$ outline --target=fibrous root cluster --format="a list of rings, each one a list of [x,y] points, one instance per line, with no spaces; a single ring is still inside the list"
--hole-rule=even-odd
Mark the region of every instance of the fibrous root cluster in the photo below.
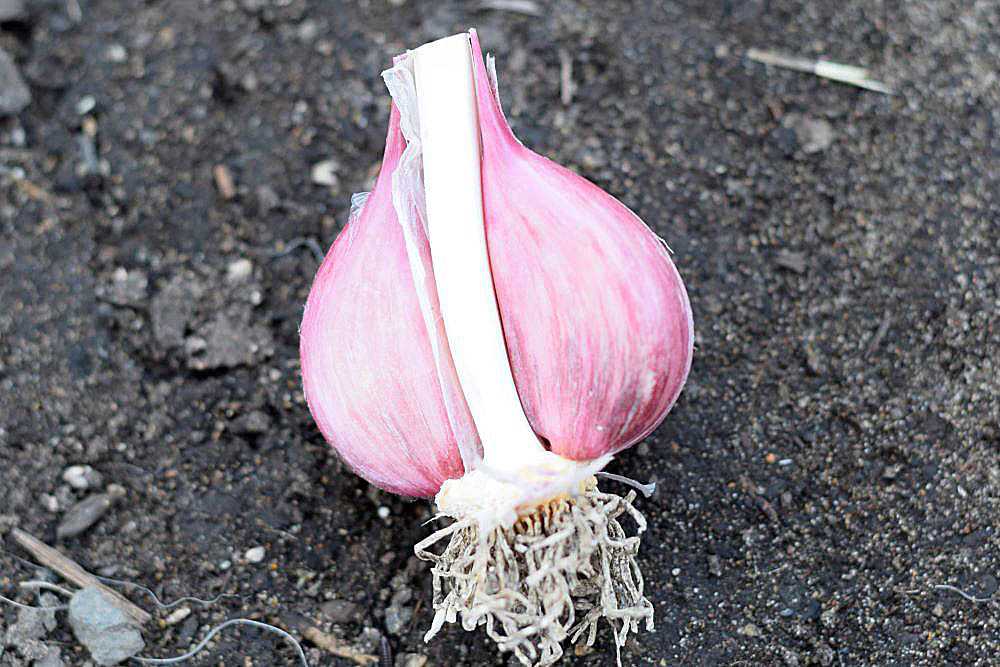
[[[554,664],[563,656],[562,641],[595,643],[599,619],[606,618],[611,626],[619,653],[627,638],[644,620],[647,631],[653,628],[653,607],[643,594],[643,579],[636,558],[645,519],[632,504],[635,491],[624,497],[599,491],[594,480],[581,494],[551,500],[529,515],[519,517],[513,526],[482,531],[476,519],[459,519],[415,546],[417,556],[432,563],[435,617],[424,640],[432,638],[447,620],[450,624],[461,618],[462,627],[470,631],[481,625],[502,650],[512,651],[523,665],[537,667]],[[636,524],[636,534],[628,537],[618,518],[627,513]],[[430,548],[451,537],[444,551],[436,554]]]

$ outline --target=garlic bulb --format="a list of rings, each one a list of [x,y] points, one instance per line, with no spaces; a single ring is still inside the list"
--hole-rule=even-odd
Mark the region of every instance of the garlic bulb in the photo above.
[[[562,654],[562,640],[594,642],[599,618],[612,623],[618,648],[642,620],[652,628],[652,606],[645,597],[637,563],[638,536],[627,537],[618,517],[628,513],[642,533],[646,523],[632,505],[634,491],[624,498],[599,491],[594,475],[617,453],[651,433],[676,401],[692,363],[693,323],[685,289],[663,243],[627,207],[582,178],[521,146],[506,124],[474,31],[430,43],[402,56],[383,74],[393,99],[385,156],[376,186],[349,221],[320,268],[308,300],[301,330],[301,359],[306,398],[322,433],[354,470],[377,486],[405,495],[434,496],[439,514],[455,520],[416,546],[418,556],[434,562],[435,616],[428,639],[446,622],[461,620],[467,630],[484,624],[488,634],[527,665],[553,664]],[[441,553],[434,549],[445,537],[450,541]]]

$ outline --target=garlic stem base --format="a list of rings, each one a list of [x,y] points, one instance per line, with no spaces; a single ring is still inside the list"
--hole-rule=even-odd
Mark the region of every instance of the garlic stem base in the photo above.
[[[594,474],[604,468],[610,460],[610,456],[591,461],[579,462],[570,460],[539,448],[520,451],[517,463],[501,461],[501,468],[489,454],[481,465],[462,477],[446,481],[434,500],[440,513],[459,520],[469,517],[475,518],[483,531],[487,532],[497,526],[509,527],[521,516],[532,514],[540,506],[555,498],[576,496],[595,484]]]
[[[511,526],[498,526],[483,532],[474,516],[461,519],[425,539],[414,548],[417,557],[432,562],[435,617],[424,641],[430,640],[444,624],[460,621],[467,631],[482,625],[501,650],[512,651],[522,665],[538,667],[555,664],[563,655],[562,641],[594,645],[599,619],[606,618],[613,630],[620,667],[620,649],[642,621],[648,631],[653,629],[653,606],[643,595],[643,579],[636,557],[646,522],[633,505],[634,490],[624,497],[599,491],[595,478],[588,478],[579,494],[554,498],[517,518]],[[627,513],[637,525],[636,534],[628,537],[618,518]],[[450,537],[441,554],[430,549]]]

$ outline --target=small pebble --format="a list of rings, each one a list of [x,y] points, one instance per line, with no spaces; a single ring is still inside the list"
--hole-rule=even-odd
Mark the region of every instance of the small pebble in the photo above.
[[[760,629],[756,625],[749,623],[739,628],[738,633],[744,636],[751,637],[760,637],[761,633]]]
[[[110,44],[105,51],[105,57],[107,61],[114,63],[124,63],[127,59],[127,52],[124,46],[120,44]]]
[[[0,0],[0,22],[17,21],[21,21],[28,18],[24,0]]]
[[[384,520],[390,516],[390,509],[385,506],[381,506],[377,509],[377,513],[380,518]]]
[[[255,410],[239,417],[234,421],[232,429],[234,433],[245,435],[259,435],[265,433],[270,429],[271,421],[270,417],[264,412],[260,410]]]
[[[337,162],[331,159],[314,164],[311,171],[311,177],[314,184],[330,187],[337,186],[338,180],[336,173],[338,166]]]
[[[780,494],[780,503],[783,509],[788,509],[792,508],[794,499],[791,492],[785,491]]]
[[[314,19],[306,19],[299,24],[297,31],[299,40],[304,43],[312,43],[318,35],[320,31],[320,26]]]
[[[324,616],[334,623],[345,623],[357,621],[361,614],[361,607],[355,603],[347,600],[334,599],[323,603],[320,607],[320,609]]]
[[[248,562],[253,563],[259,563],[264,560],[266,553],[265,547],[260,546],[249,548],[245,553],[245,557]]]
[[[790,251],[786,250],[782,250],[777,253],[775,260],[776,264],[780,267],[801,275],[805,273],[807,268],[807,261],[806,257],[803,253]]]
[[[270,186],[265,184],[257,187],[255,191],[258,209],[260,213],[265,214],[278,207],[281,203],[280,197],[274,189]]]
[[[413,593],[411,589],[407,588],[402,588],[396,591],[391,600],[389,605],[385,610],[385,625],[386,629],[390,634],[399,635],[405,628],[413,616],[413,609],[406,605],[412,599]]]
[[[88,465],[74,465],[67,468],[62,475],[62,479],[73,488],[79,490],[84,490],[94,487],[99,487],[103,481],[102,475]]]
[[[65,663],[62,659],[60,648],[48,644],[45,656],[37,660],[33,663],[33,667],[65,667]]]
[[[56,535],[58,539],[65,539],[75,537],[81,534],[97,523],[112,505],[114,499],[110,493],[101,493],[89,496],[70,508],[66,513],[56,529]]]
[[[814,654],[815,661],[822,667],[828,667],[833,664],[836,655],[833,649],[827,644],[821,642],[817,647]]]
[[[164,623],[169,626],[179,623],[187,618],[192,613],[190,608],[186,607],[180,607],[174,611],[164,619]]]
[[[216,187],[222,199],[228,201],[232,199],[236,196],[236,186],[231,172],[225,164],[218,164],[213,169],[213,175]]]
[[[793,650],[786,648],[781,648],[781,653],[784,664],[787,667],[799,667],[800,661],[798,654]]]
[[[373,654],[378,652],[381,642],[382,635],[377,628],[365,627],[359,634],[354,641],[356,648],[365,653]]]
[[[722,573],[721,562],[719,556],[713,554],[708,556],[708,567],[709,573],[713,576],[717,577],[721,577]]]
[[[235,284],[244,282],[252,275],[253,269],[253,263],[248,259],[244,258],[240,258],[229,263],[227,267],[226,278],[228,282]]]
[[[144,272],[138,269],[128,270],[123,267],[118,267],[111,275],[110,284],[101,286],[102,296],[109,301],[117,305],[136,305],[145,304],[147,297],[148,278]]]
[[[75,109],[79,115],[86,115],[95,109],[97,104],[95,97],[91,95],[86,95],[77,102]]]
[[[782,126],[793,131],[796,140],[804,153],[812,154],[824,151],[831,146],[834,140],[834,133],[833,128],[829,122],[821,118],[816,118],[796,113],[788,113],[782,119]]]
[[[54,495],[48,494],[41,494],[40,501],[43,507],[50,513],[55,513],[59,511],[59,504],[58,500]]]
[[[106,593],[97,588],[89,587],[77,591],[70,600],[68,615],[69,622],[76,637],[90,652],[91,656],[98,665],[115,665],[139,653],[145,646],[140,630]]]
[[[15,116],[25,109],[31,102],[31,95],[30,90],[24,81],[13,59],[7,52],[0,48],[0,116]]]
[[[673,568],[671,571],[672,576],[676,577],[680,575],[681,573],[681,569],[679,568]]]

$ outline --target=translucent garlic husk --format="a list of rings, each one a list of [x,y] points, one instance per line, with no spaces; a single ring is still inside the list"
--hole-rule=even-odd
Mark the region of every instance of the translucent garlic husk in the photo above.
[[[659,424],[676,400],[692,363],[693,326],[686,291],[663,243],[630,210],[589,182],[523,147],[512,134],[499,107],[495,75],[484,64],[474,30],[469,34],[481,146],[482,215],[508,367],[530,438],[505,452],[476,427],[449,345],[431,256],[422,164],[421,129],[412,55],[401,56],[383,75],[393,99],[385,159],[374,191],[353,215],[317,275],[302,324],[302,367],[307,399],[321,431],[356,472],[378,486],[403,495],[434,496],[439,515],[453,521],[414,547],[418,556],[433,563],[435,616],[427,640],[446,623],[460,622],[468,631],[482,625],[502,650],[512,651],[525,666],[558,662],[565,641],[594,643],[600,619],[610,623],[618,650],[639,627],[653,628],[653,607],[646,598],[636,556],[645,521],[633,505],[634,491],[624,497],[599,491],[596,478],[614,455],[643,438]],[[389,297],[378,313],[371,303]]]

